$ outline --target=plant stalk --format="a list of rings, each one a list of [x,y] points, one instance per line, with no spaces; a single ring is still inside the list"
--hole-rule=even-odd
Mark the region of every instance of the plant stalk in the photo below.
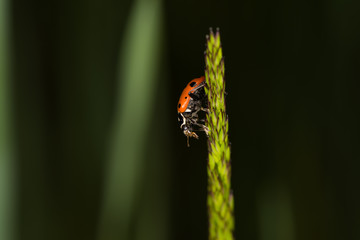
[[[225,97],[224,60],[222,52],[219,29],[214,33],[210,28],[210,34],[206,36],[207,42],[207,48],[205,54],[205,59],[206,67],[205,71],[206,83],[205,91],[208,98],[208,105],[209,111],[206,117],[206,125],[209,129],[208,142],[208,163],[207,167],[208,177],[208,196],[207,200],[209,223],[209,240],[229,240],[234,239],[233,233],[234,229],[234,200],[231,188],[231,172],[230,149],[228,137],[228,117],[226,113]]]

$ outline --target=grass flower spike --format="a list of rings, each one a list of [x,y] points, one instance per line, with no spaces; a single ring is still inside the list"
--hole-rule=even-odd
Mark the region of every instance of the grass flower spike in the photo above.
[[[230,150],[228,135],[228,118],[226,112],[225,97],[224,60],[222,52],[219,29],[214,33],[210,28],[210,34],[207,38],[207,48],[205,54],[206,71],[205,69],[206,84],[205,91],[208,98],[208,105],[209,111],[206,117],[206,125],[209,129],[208,142],[208,149],[209,153],[207,170],[208,174],[208,196],[207,200],[209,220],[209,240],[227,240],[234,239],[233,235],[234,227],[234,217],[233,213],[234,205],[234,201],[231,186],[231,173]]]

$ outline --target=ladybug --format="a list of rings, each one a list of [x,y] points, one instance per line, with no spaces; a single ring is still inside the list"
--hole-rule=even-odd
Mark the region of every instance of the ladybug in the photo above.
[[[198,131],[204,131],[208,133],[207,127],[199,122],[204,122],[204,119],[199,119],[198,114],[199,111],[207,112],[207,100],[204,88],[205,84],[205,76],[191,80],[187,85],[181,95],[177,106],[178,116],[178,121],[179,125],[187,139],[187,145],[189,148],[189,137],[193,137],[198,139],[198,135],[193,131],[194,126],[196,126]]]

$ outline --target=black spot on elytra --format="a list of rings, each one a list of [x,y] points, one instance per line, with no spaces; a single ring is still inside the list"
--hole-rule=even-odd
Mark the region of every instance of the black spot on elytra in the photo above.
[[[182,107],[181,106],[180,102],[178,105],[178,108]]]
[[[187,96],[184,98],[187,99]]]
[[[196,82],[191,82],[189,85],[192,87],[194,87],[196,84]]]

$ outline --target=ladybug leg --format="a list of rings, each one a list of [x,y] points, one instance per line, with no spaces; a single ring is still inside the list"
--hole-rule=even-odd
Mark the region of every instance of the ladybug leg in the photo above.
[[[207,127],[204,125],[203,124],[203,129],[205,132],[208,137],[209,135],[209,131],[208,127]]]
[[[193,112],[191,118],[191,122],[197,122],[198,120],[198,113],[200,110],[201,109],[197,109],[197,110]]]
[[[206,120],[204,119],[196,119],[194,122],[195,125],[200,126],[205,126],[205,124]]]
[[[198,125],[200,128],[200,130],[205,132],[207,136],[209,135],[209,131],[208,127],[204,126],[206,125],[200,124],[195,124]]]
[[[192,123],[200,128],[199,131],[204,131],[208,137],[209,134],[209,130],[208,127],[207,127],[204,125],[196,122]]]
[[[208,108],[204,108],[202,106],[200,110],[205,112],[208,113],[210,112]]]
[[[187,131],[185,132],[184,132],[187,138],[187,147],[190,147],[189,140],[190,136],[191,137],[198,139],[200,138],[198,136],[195,132]]]

